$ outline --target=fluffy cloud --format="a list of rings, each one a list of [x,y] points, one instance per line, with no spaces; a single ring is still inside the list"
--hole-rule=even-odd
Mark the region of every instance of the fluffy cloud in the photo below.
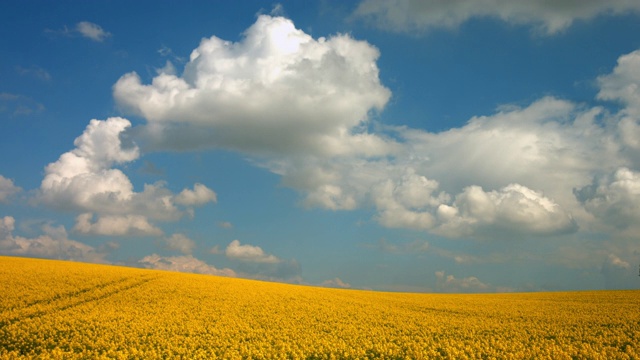
[[[600,89],[598,95],[598,99],[616,101],[624,106],[618,115],[619,121],[617,125],[619,136],[633,158],[636,166],[640,165],[640,53],[640,49],[619,57],[617,64],[612,73],[598,77],[598,82]]]
[[[270,254],[266,254],[261,248],[257,246],[248,245],[241,245],[238,240],[233,240],[227,247],[225,251],[225,255],[229,258],[248,262],[263,263],[275,264],[281,262],[281,260],[275,256]]]
[[[97,42],[103,42],[106,38],[111,36],[110,32],[106,32],[101,26],[87,21],[83,21],[76,24],[76,29],[82,36],[90,39]]]
[[[46,174],[41,184],[41,201],[60,207],[77,207],[89,210],[107,210],[116,211],[115,208],[119,208],[119,203],[130,200],[133,194],[133,186],[125,174],[120,169],[111,169],[112,165],[131,161],[138,158],[139,152],[137,147],[123,148],[120,135],[123,131],[131,125],[128,120],[121,118],[110,118],[105,121],[91,120],[83,134],[74,141],[75,149],[62,155],[57,161],[48,165],[45,169]]]
[[[636,172],[624,167],[618,169],[613,173],[598,179],[594,179],[593,183],[580,189],[576,189],[575,194],[589,212],[596,216],[604,226],[625,230],[630,228],[640,230],[637,224],[640,222],[640,173]]]
[[[600,87],[600,91],[597,95],[599,99],[618,101],[625,105],[625,113],[636,117],[640,117],[640,85],[640,55],[640,49],[619,57],[617,64],[612,73],[599,77],[598,82]]]
[[[472,276],[460,279],[455,277],[454,275],[446,275],[444,271],[438,271],[434,274],[436,275],[437,283],[436,287],[438,291],[452,293],[465,293],[488,292],[492,290],[491,286],[481,281],[476,277]]]
[[[461,194],[457,195],[453,206],[442,204],[438,207],[437,215],[441,223],[435,232],[443,235],[456,237],[475,234],[518,233],[526,233],[534,235],[546,235],[576,231],[576,224],[571,215],[562,209],[557,203],[537,192],[518,184],[511,184],[497,191],[485,192],[481,187],[473,186],[466,188]]]
[[[162,257],[156,254],[147,256],[138,261],[141,265],[147,268],[162,270],[185,272],[231,277],[236,277],[236,272],[228,268],[219,269],[209,264],[190,255],[184,256]]]
[[[622,13],[632,11],[640,11],[640,6],[637,2],[624,0],[607,1],[591,0],[580,1],[564,0],[560,1],[526,0],[464,0],[451,2],[434,0],[364,0],[359,5],[354,15],[358,17],[363,17],[380,27],[394,31],[403,32],[423,31],[436,28],[454,28],[473,18],[486,17],[498,18],[508,23],[534,26],[537,31],[551,35],[568,28],[574,21],[589,19],[604,13]]]
[[[233,240],[226,248],[224,252],[227,258],[241,261],[238,265],[239,276],[256,279],[271,281],[281,281],[293,283],[299,283],[302,281],[300,276],[301,270],[300,265],[295,259],[285,260],[279,258],[274,255],[265,253],[263,249],[257,246],[247,244],[243,245],[237,240]],[[220,250],[214,248],[215,253]]]
[[[166,238],[164,241],[167,247],[172,250],[176,250],[184,254],[191,254],[196,245],[195,242],[183,234],[177,233],[178,234],[173,234],[170,238]]]
[[[385,107],[391,93],[379,81],[377,64],[378,50],[366,43],[344,35],[315,39],[296,28],[289,19],[261,15],[237,43],[213,37],[200,41],[181,75],[170,65],[146,85],[135,72],[122,76],[114,86],[114,97],[121,107],[148,120],[139,140],[151,148],[193,149],[203,147],[221,147],[238,150],[282,178],[282,183],[301,192],[303,206],[339,210],[375,208],[374,218],[383,226],[421,230],[451,237],[492,236],[498,232],[539,236],[566,234],[589,222],[595,213],[576,198],[573,191],[590,185],[595,174],[640,164],[640,144],[634,134],[640,134],[640,126],[634,114],[637,101],[636,52],[621,57],[612,74],[599,77],[600,99],[620,101],[626,108],[618,114],[611,114],[601,107],[590,107],[547,96],[523,107],[501,106],[492,115],[472,117],[464,126],[436,133],[404,127],[377,127],[374,132],[366,126],[369,112]],[[573,20],[592,17],[604,11],[624,11],[636,7],[615,2],[605,4],[589,1],[576,12],[573,3],[559,7],[539,2],[506,2],[499,7],[460,1],[452,6],[451,19],[426,23],[455,25],[475,16],[495,16],[514,23],[537,24],[550,34],[570,25]],[[168,195],[166,203],[184,205],[215,200],[215,194],[198,185],[175,196]],[[382,4],[365,0],[358,12],[374,14]],[[443,16],[435,3],[429,13],[438,18]],[[420,5],[409,2],[399,2],[399,9]]]
[[[37,196],[39,201],[58,209],[83,212],[77,219],[75,230],[81,233],[107,235],[160,235],[162,231],[148,222],[149,218],[162,221],[170,221],[177,220],[186,213],[193,213],[191,207],[215,201],[215,193],[202,184],[196,184],[193,190],[186,189],[177,195],[166,189],[164,183],[145,184],[142,192],[135,192],[130,180],[116,165],[127,163],[136,160],[139,156],[139,148],[134,144],[126,143],[126,130],[132,125],[125,118],[114,117],[103,121],[93,119],[80,137],[74,140],[75,149],[61,155],[57,161],[48,165]],[[95,223],[91,223],[94,212],[99,218]],[[188,208],[181,208],[176,205],[181,205]]]
[[[297,189],[305,196],[304,204],[335,210],[372,206],[378,211],[374,218],[383,226],[429,231],[452,237],[481,235],[486,236],[507,230],[512,234],[551,235],[575,231],[580,223],[589,222],[591,217],[573,195],[573,190],[590,184],[595,172],[612,170],[631,161],[621,141],[619,129],[602,108],[586,108],[564,100],[546,96],[525,107],[502,106],[493,115],[474,117],[464,126],[437,133],[405,128],[389,128],[403,148],[392,156],[377,158],[366,158],[349,155],[326,158],[312,157],[282,160],[271,166],[272,171],[282,175],[284,184]]]
[[[385,139],[357,130],[367,119],[370,111],[383,108],[390,97],[390,91],[380,84],[376,62],[379,55],[378,49],[363,41],[358,41],[345,34],[316,39],[297,29],[289,19],[261,15],[251,27],[245,31],[242,40],[234,43],[215,37],[203,39],[198,48],[193,51],[182,75],[178,76],[167,71],[157,75],[149,85],[142,84],[139,76],[135,73],[125,74],[114,86],[114,97],[122,108],[147,119],[149,140],[157,146],[173,148],[224,147],[254,154],[279,154],[299,151],[312,152],[355,152],[377,154],[388,152],[391,146]]]
[[[175,202],[182,205],[188,206],[192,206],[203,205],[209,202],[217,203],[217,196],[215,192],[204,185],[199,183],[196,183],[193,190],[185,189],[181,192],[175,197]]]
[[[80,215],[76,218],[76,222],[73,231],[83,234],[114,236],[155,236],[162,235],[162,230],[149,223],[147,219],[143,216],[130,214],[124,215],[109,215],[101,216],[97,221],[92,223],[93,213],[85,213]]]
[[[11,197],[22,190],[20,187],[15,186],[12,180],[4,177],[0,174],[0,203],[8,202]]]
[[[601,108],[584,109],[570,102],[549,97],[541,99],[524,108],[509,106],[499,108],[497,114],[473,118],[463,127],[438,133],[404,128],[386,128],[373,134],[362,128],[371,110],[383,108],[391,94],[380,84],[376,62],[379,52],[368,44],[343,35],[317,40],[299,30],[287,19],[263,15],[246,31],[241,42],[233,43],[214,37],[204,39],[192,55],[181,77],[170,71],[162,72],[146,86],[135,73],[124,75],[114,86],[114,97],[122,107],[147,119],[146,137],[158,146],[194,148],[201,145],[232,148],[251,155],[259,155],[259,163],[282,177],[282,183],[303,193],[305,206],[341,210],[372,206],[378,211],[374,218],[383,226],[431,231],[449,236],[467,236],[498,229],[534,234],[556,234],[576,230],[571,214],[584,215],[572,192],[573,188],[590,183],[594,167],[620,165],[624,160],[615,160],[620,150],[616,143],[618,134],[598,125],[598,118],[605,114]],[[176,198],[176,203],[189,203],[198,189],[186,190]],[[493,208],[477,210],[483,194]],[[169,128],[172,137],[163,138]]]
[[[379,211],[378,220],[383,226],[390,227],[411,228],[424,230],[432,228],[435,224],[435,220],[430,212],[422,210],[433,208],[444,202],[448,201],[448,195],[443,193],[434,196],[439,184],[435,181],[429,179],[424,176],[415,174],[413,169],[409,169],[408,173],[397,180],[387,180],[375,188],[373,196],[377,207]]]
[[[27,238],[13,235],[15,224],[15,219],[10,216],[6,216],[0,219],[0,253],[4,254],[34,257],[53,258],[68,260],[81,261],[97,263],[106,263],[105,257],[106,253],[101,252],[92,247],[82,243],[69,239],[66,231],[63,226],[56,227],[46,224],[41,228],[44,234],[34,238]]]

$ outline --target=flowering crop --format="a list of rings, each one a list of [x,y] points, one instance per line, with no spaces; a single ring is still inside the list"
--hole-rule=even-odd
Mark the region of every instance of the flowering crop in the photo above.
[[[640,359],[640,291],[608,291],[467,295],[394,293],[331,289],[210,276],[48,260],[0,257],[0,359],[30,358],[47,359],[91,358],[130,359],[186,358],[191,359],[368,359],[381,358],[404,359],[491,359],[495,358],[560,359]]]

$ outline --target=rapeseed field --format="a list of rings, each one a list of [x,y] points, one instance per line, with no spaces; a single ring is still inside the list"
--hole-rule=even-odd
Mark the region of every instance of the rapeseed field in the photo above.
[[[0,257],[0,359],[75,359],[379,359],[640,359],[640,291],[609,291],[466,295],[391,293],[310,287],[210,276],[58,261],[7,257]]]

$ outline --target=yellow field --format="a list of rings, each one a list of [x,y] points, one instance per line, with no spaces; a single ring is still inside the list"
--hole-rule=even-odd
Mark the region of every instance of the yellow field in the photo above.
[[[328,289],[208,276],[46,260],[0,257],[0,359],[25,358],[119,358],[126,359],[185,358],[220,359],[261,358],[326,359],[337,358],[420,358],[483,359],[493,358],[606,359],[640,359],[640,291],[616,291],[473,295],[410,294]]]

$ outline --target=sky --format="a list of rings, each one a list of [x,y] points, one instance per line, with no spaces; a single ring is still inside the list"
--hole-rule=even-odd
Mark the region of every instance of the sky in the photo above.
[[[262,1],[10,1],[0,4],[0,255],[48,258],[190,272],[328,287],[415,292],[510,292],[640,288],[640,2],[628,0],[544,1],[461,0]]]

